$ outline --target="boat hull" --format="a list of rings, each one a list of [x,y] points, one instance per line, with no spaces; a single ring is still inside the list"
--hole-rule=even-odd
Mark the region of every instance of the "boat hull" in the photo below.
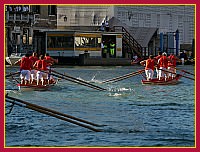
[[[6,62],[11,65],[14,65],[14,63],[23,57],[21,54],[12,54],[8,57],[6,57]]]
[[[44,91],[48,90],[53,87],[56,83],[51,84],[41,85],[36,85],[35,84],[33,85],[28,84],[30,85],[18,84],[17,85],[19,90],[22,91]]]
[[[156,78],[148,81],[149,80],[141,80],[141,83],[145,85],[174,85],[179,83],[179,79],[181,78],[181,75],[178,75],[178,76],[172,79],[169,79],[165,81],[166,80],[160,80]]]

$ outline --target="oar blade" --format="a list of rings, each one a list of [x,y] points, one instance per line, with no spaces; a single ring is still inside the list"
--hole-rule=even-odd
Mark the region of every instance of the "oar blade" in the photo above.
[[[5,75],[6,78],[12,76],[19,74],[20,74],[20,71],[19,71]]]

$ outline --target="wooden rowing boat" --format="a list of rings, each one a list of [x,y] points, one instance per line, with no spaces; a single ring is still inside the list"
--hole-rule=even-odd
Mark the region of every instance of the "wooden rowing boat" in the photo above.
[[[155,78],[151,80],[145,80],[147,79],[143,80],[145,79],[141,80],[141,82],[142,84],[147,85],[173,85],[179,83],[179,79],[183,76],[179,74],[177,74],[175,78],[171,79],[164,80],[160,80],[157,78]]]
[[[6,62],[11,65],[14,65],[14,63],[23,57],[23,56],[25,56],[20,53],[13,53],[8,57],[6,57]]]
[[[53,87],[56,83],[57,84],[56,80],[55,82],[48,84],[42,85],[30,84],[26,84],[28,85],[18,83],[17,85],[19,90],[22,91],[41,91],[50,90],[48,89],[52,88],[52,85]]]

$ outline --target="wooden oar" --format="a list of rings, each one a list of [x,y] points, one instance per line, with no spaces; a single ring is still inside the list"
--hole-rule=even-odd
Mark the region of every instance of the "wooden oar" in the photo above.
[[[145,70],[140,70],[136,72],[132,72],[128,74],[127,74],[117,77],[103,81],[102,83],[114,82],[112,81],[119,79],[129,76],[130,76],[134,74],[139,72],[139,71],[143,72]]]
[[[76,120],[82,122],[95,126],[99,127],[103,125],[99,125],[85,120],[78,118],[65,114],[52,110],[44,107],[40,106],[30,103],[27,102],[22,100],[18,99],[8,96],[5,96],[10,99],[15,100],[24,104],[30,105],[31,106],[35,106],[36,107],[50,112],[63,116]]]
[[[124,77],[119,78],[112,81],[111,81],[105,83],[112,83],[120,81],[134,76],[141,74],[143,72],[136,72],[138,73],[135,72],[134,74],[128,75]]]
[[[176,69],[186,73],[189,74],[196,76],[195,75],[195,74],[187,71],[176,68]]]
[[[88,83],[83,83],[78,81],[67,78],[63,76],[60,76],[56,74],[52,73],[52,75],[62,79],[64,79],[78,84],[89,87],[90,88],[91,88],[101,91],[106,91],[106,89],[100,87],[96,87],[95,85],[95,87],[87,84]]]
[[[12,76],[14,75],[11,76],[13,80],[14,80],[18,83],[20,83],[18,79],[17,81],[17,79]]]
[[[52,75],[66,80],[71,81],[75,83],[77,83],[91,88],[101,91],[106,91],[107,89],[97,86],[82,80],[75,78],[71,76],[60,73],[53,70],[50,70],[54,73],[51,73]]]
[[[12,73],[8,74],[5,76],[6,78],[12,76],[19,74],[20,74],[20,71],[19,71]]]
[[[177,75],[176,73],[167,71],[168,70],[159,69],[157,70],[161,70],[165,72]],[[192,80],[196,80],[194,78],[188,77],[184,75],[180,74],[178,75],[182,75],[181,76]]]
[[[83,127],[98,132],[102,131],[98,129],[97,129],[87,125],[77,122],[78,121],[88,124],[99,127],[105,125],[99,125],[82,119],[78,118],[65,114],[59,112],[43,107],[33,104],[27,102],[22,100],[7,96],[6,97],[6,101],[17,105],[22,106],[26,108],[28,108],[39,112],[42,113],[55,117],[59,119],[64,120],[69,122]],[[70,120],[73,119],[77,121]],[[20,103],[16,103],[16,101],[18,102]],[[12,100],[14,101],[9,101]],[[68,118],[65,118],[66,117]],[[71,119],[68,119],[69,118]]]
[[[73,78],[73,77],[62,74],[58,75],[59,74],[55,74],[55,72],[50,74],[61,79],[64,79],[72,82],[86,86],[100,91],[105,91],[108,90],[94,85],[86,82],[82,80],[76,79],[78,78]],[[43,71],[41,72],[48,73],[47,71]]]
[[[115,82],[126,79],[133,76],[137,75],[145,71],[146,70],[139,70],[136,72],[132,72],[128,74],[127,74],[117,77],[107,80],[106,80],[101,83],[106,83]]]
[[[96,132],[100,132],[103,130],[96,129],[90,126],[82,124],[72,120],[68,119],[64,117],[62,117],[53,113],[40,109],[37,108],[29,105],[22,105],[18,103],[16,103],[12,101],[6,100],[8,102],[21,106],[26,108],[31,109],[38,112],[49,115],[50,116],[63,120],[77,125],[91,130]]]

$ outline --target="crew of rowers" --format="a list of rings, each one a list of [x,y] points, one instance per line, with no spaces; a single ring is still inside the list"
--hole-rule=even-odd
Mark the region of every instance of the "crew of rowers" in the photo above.
[[[54,80],[51,74],[50,75],[51,71],[50,66],[54,64],[54,63],[58,63],[58,60],[51,58],[47,52],[45,55],[46,56],[40,55],[38,60],[37,53],[35,52],[33,52],[32,56],[29,56],[28,52],[24,57],[23,57],[14,63],[15,65],[18,64],[20,65],[20,72],[21,72],[20,76],[21,80],[21,84],[26,84],[24,85],[31,84],[44,85],[49,84],[54,82]]]
[[[152,80],[154,75],[154,69],[156,69],[157,77],[160,80],[164,80],[164,81],[175,78],[176,76],[176,62],[181,60],[172,53],[167,57],[167,53],[165,53],[159,52],[158,56],[154,57],[152,56],[154,55],[150,55],[148,59],[140,62],[141,65],[145,66],[145,72],[147,80]]]

